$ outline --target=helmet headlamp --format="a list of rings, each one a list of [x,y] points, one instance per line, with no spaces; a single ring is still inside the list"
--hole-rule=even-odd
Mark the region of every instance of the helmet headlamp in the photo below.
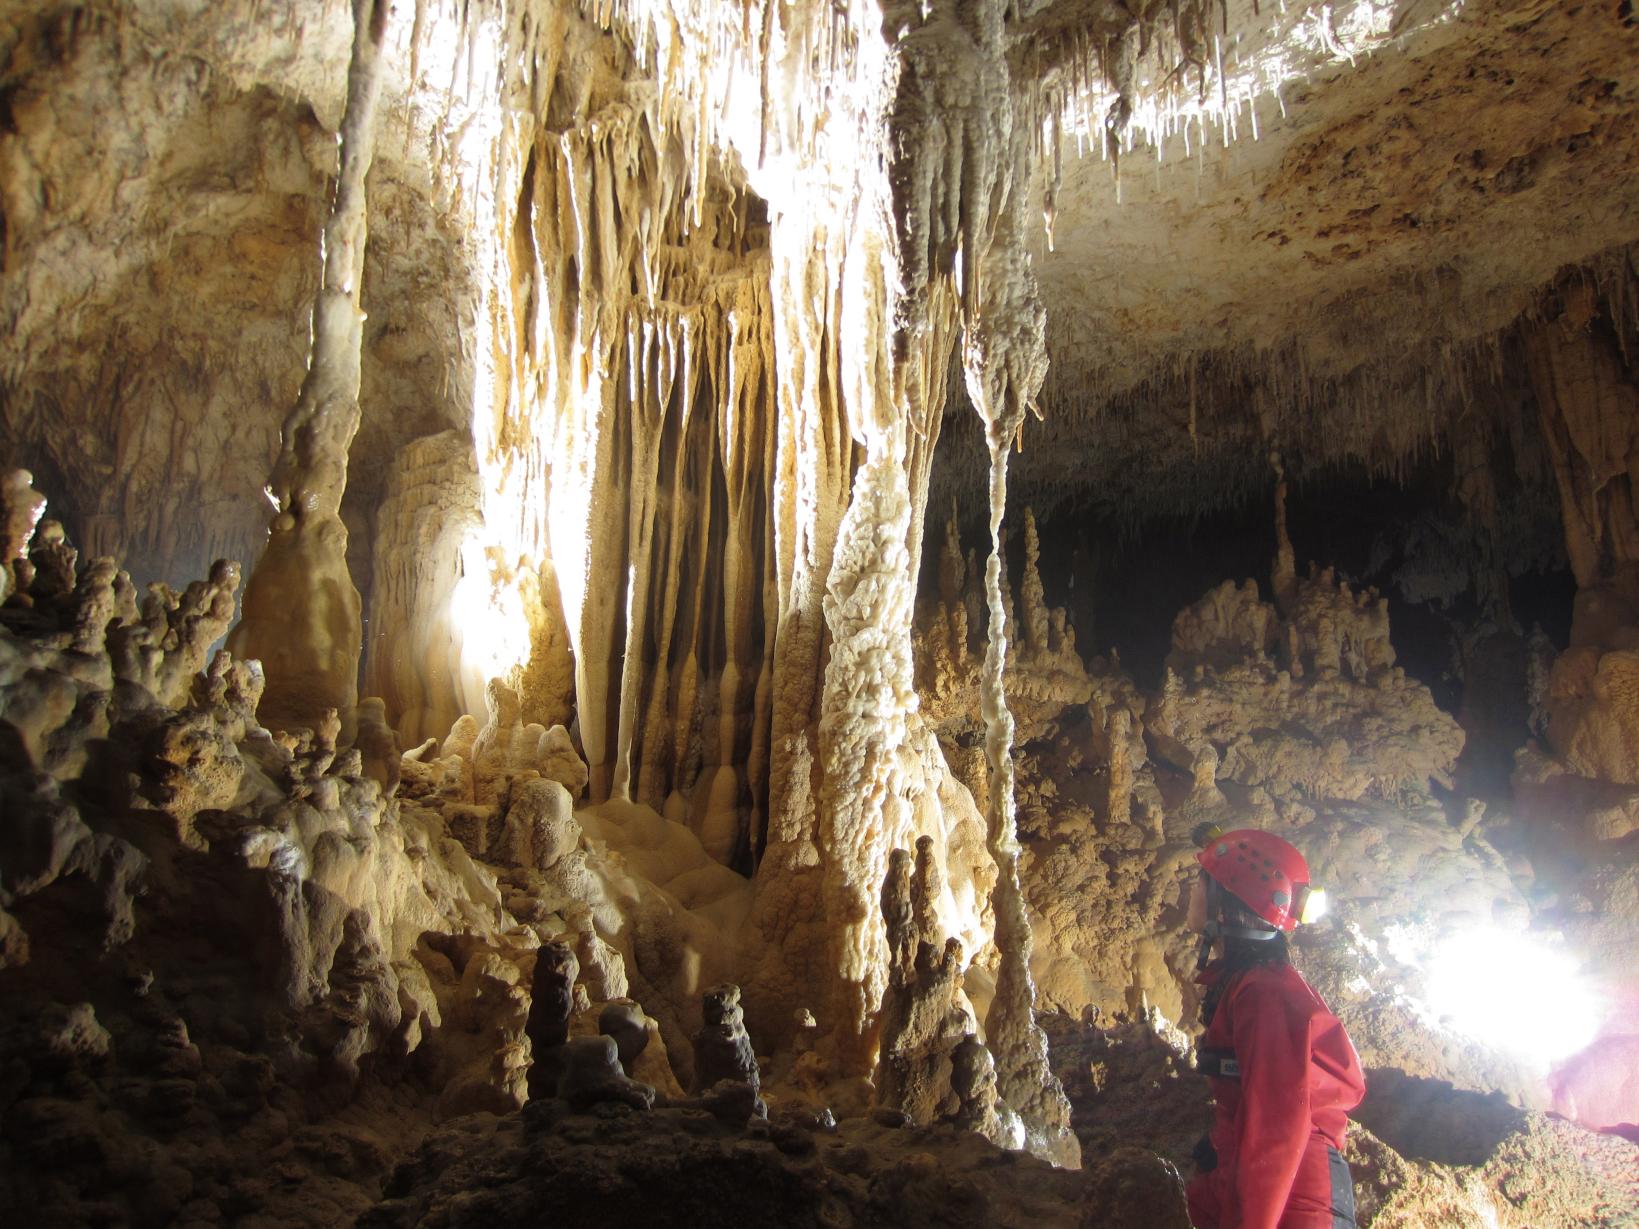
[[[1299,891],[1297,916],[1301,924],[1312,924],[1323,918],[1328,912],[1328,900],[1326,891],[1322,888],[1314,888],[1304,884]]]

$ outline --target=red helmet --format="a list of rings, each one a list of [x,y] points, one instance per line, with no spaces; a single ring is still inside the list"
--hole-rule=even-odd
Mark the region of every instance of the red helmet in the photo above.
[[[1208,875],[1258,916],[1284,933],[1292,931],[1302,916],[1305,898],[1309,890],[1309,869],[1301,853],[1288,842],[1266,831],[1244,829],[1222,833],[1209,840],[1196,858]]]

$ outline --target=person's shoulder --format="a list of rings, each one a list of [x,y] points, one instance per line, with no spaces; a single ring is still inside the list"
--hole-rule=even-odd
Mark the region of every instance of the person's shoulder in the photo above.
[[[1250,967],[1242,974],[1235,989],[1236,997],[1252,995],[1266,1002],[1281,1002],[1289,1007],[1308,1013],[1327,1010],[1319,996],[1295,968],[1287,963],[1272,963]]]

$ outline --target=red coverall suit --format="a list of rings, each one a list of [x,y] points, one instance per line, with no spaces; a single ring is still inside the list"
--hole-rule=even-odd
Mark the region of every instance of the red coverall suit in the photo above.
[[[1360,1103],[1366,1089],[1358,1057],[1342,1025],[1295,969],[1286,964],[1265,964],[1234,974],[1201,1041],[1202,1056],[1214,1057],[1221,1073],[1212,1077],[1217,1116],[1209,1137],[1218,1157],[1215,1169],[1197,1176],[1188,1186],[1189,1215],[1198,1229],[1340,1229],[1354,1226],[1352,1186],[1342,1156],[1348,1111]],[[1221,976],[1215,962],[1197,980],[1209,987]]]

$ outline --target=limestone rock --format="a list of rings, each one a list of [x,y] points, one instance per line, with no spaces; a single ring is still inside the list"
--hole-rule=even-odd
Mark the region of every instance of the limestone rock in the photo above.
[[[943,739],[972,734],[978,729],[979,677],[981,671],[983,622],[970,616],[978,592],[979,576],[963,557],[954,519],[947,522],[940,562],[938,601],[924,605],[917,615],[916,642],[917,690],[923,698],[923,711]],[[1008,654],[1006,688],[1022,740],[1034,737],[1065,708],[1087,702],[1093,689],[1063,608],[1047,609],[1042,594],[1034,516],[1026,509],[1026,557],[1023,584],[1028,621],[1024,635]]]
[[[26,563],[26,547],[33,536],[47,500],[32,488],[33,477],[27,470],[15,469],[0,475],[0,602],[29,587],[18,576],[14,566],[20,562]]]
[[[568,1023],[573,1000],[572,989],[579,972],[579,965],[571,948],[561,943],[544,946],[538,953],[532,978],[529,1034],[531,1041],[543,1050],[562,1045],[568,1037]]]
[[[632,1071],[634,1062],[642,1053],[649,1043],[649,1021],[638,1004],[628,1001],[608,1003],[599,1014],[598,1027],[600,1033],[615,1040],[620,1064],[629,1075]]]
[[[695,1060],[694,1087],[696,1092],[702,1092],[725,1080],[748,1085],[755,1094],[760,1084],[760,1072],[743,1020],[739,987],[730,983],[709,988],[702,997],[702,1029],[694,1036]]]
[[[81,1063],[105,1059],[110,1051],[111,1034],[96,1018],[93,1004],[83,1002],[71,1005],[52,1004],[42,1014],[39,1021],[40,1037],[45,1049],[56,1059],[65,1063]]]
[[[1191,1223],[1184,1199],[1183,1179],[1176,1167],[1162,1158],[1138,1148],[1122,1147],[1107,1155],[1090,1171],[1085,1201],[1087,1229],[1106,1226],[1110,1229],[1188,1229]]]
[[[576,1038],[568,1043],[556,1094],[568,1101],[573,1109],[583,1111],[597,1104],[615,1102],[637,1109],[649,1109],[653,1104],[654,1090],[627,1077],[622,1070],[617,1054],[616,1038],[601,1036]]]
[[[582,831],[574,817],[570,795],[563,785],[553,779],[537,778],[515,784],[504,818],[504,825],[494,860],[547,871],[580,845]]]
[[[1447,784],[1464,736],[1454,721],[1438,709],[1427,689],[1393,665],[1385,605],[1371,594],[1354,594],[1324,570],[1296,583],[1293,615],[1288,619],[1257,599],[1255,586],[1226,583],[1177,619],[1162,695],[1147,709],[1148,735],[1188,770],[1208,743],[1217,757],[1217,776],[1279,796],[1395,799],[1406,793],[1425,795],[1431,783]]]

